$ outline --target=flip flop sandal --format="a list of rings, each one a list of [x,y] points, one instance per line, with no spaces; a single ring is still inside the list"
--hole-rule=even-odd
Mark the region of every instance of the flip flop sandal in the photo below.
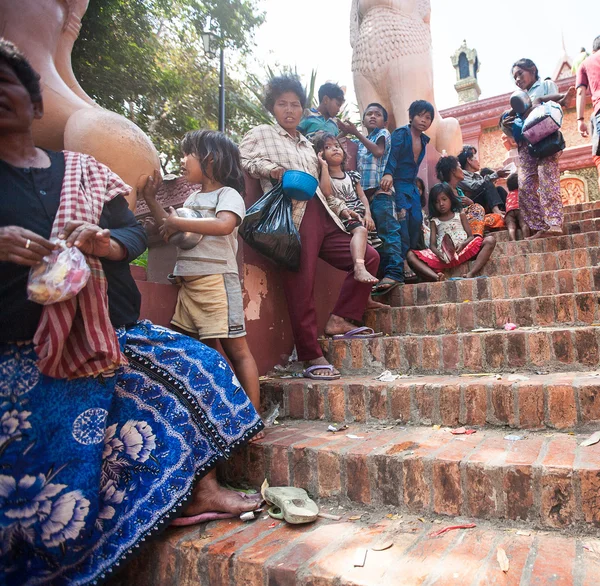
[[[170,526],[179,527],[195,525],[216,520],[235,518],[240,516],[230,513],[207,512],[193,516],[186,516],[180,517],[171,521]]]
[[[399,286],[404,285],[404,283],[402,282],[390,280],[389,284],[384,282],[384,285],[388,285],[381,288],[377,288],[380,286],[381,282],[374,286],[371,293],[371,297],[378,297],[387,294]]]
[[[351,330],[343,334],[337,334],[332,336],[333,340],[348,339],[368,339],[380,337],[383,335],[381,332],[375,333],[373,329],[369,327],[363,326]]]
[[[268,514],[275,519],[284,520],[291,524],[301,524],[315,521],[318,515],[319,511],[318,507],[314,501],[309,498],[307,493],[304,489],[295,487],[269,487],[264,491],[265,500],[272,505],[268,510]]]
[[[331,364],[327,364],[325,365],[314,365],[309,367],[304,370],[302,374],[304,378],[316,380],[324,380],[322,381],[335,380],[341,378],[341,373],[332,373],[335,369]],[[312,373],[317,370],[328,370],[333,374],[329,375],[317,375]]]

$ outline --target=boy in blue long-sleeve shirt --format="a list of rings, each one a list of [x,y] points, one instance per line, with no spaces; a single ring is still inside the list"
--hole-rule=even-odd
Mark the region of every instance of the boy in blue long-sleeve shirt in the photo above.
[[[396,265],[395,274],[390,285],[395,281],[403,282],[403,264],[409,249],[417,248],[422,224],[422,214],[419,189],[416,184],[416,180],[420,166],[425,156],[429,137],[423,133],[432,125],[435,114],[432,104],[424,100],[417,100],[410,105],[409,112],[409,124],[395,130],[392,134],[391,151],[381,184],[381,190],[389,192],[393,186],[395,193],[395,203],[402,243],[402,258],[393,258],[392,263]],[[380,289],[388,283],[380,283],[377,288]],[[391,272],[384,268],[383,271],[386,276]],[[402,270],[402,278],[398,277]]]

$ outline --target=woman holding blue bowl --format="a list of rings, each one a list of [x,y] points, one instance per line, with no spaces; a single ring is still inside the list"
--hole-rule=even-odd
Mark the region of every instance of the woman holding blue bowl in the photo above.
[[[375,335],[370,329],[356,328],[354,321],[361,321],[367,305],[375,307],[375,302],[370,301],[371,284],[355,281],[350,246],[351,236],[345,231],[341,220],[329,207],[321,190],[317,188],[315,196],[307,200],[293,200],[293,221],[300,234],[302,245],[300,268],[297,272],[282,270],[281,275],[299,361],[305,362],[304,377],[320,380],[332,380],[340,378],[340,373],[325,359],[317,339],[317,320],[314,296],[315,277],[318,257],[337,269],[348,272],[336,304],[325,327],[325,335],[344,338],[371,337]],[[272,79],[265,89],[264,107],[275,117],[275,125],[260,125],[248,132],[241,142],[240,149],[242,165],[249,176],[260,179],[264,194],[272,188],[271,180],[280,181],[287,170],[300,170],[319,179],[319,162],[312,145],[297,129],[307,101],[306,94],[298,78],[294,76],[280,76]],[[379,263],[379,254],[368,245],[365,256],[365,267],[372,274],[376,274]]]

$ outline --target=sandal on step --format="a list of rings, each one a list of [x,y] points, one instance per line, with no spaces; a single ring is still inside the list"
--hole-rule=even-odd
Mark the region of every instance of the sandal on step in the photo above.
[[[264,492],[265,501],[273,505],[268,510],[268,514],[275,519],[284,520],[291,524],[301,524],[315,521],[318,515],[319,511],[318,507],[314,501],[309,498],[307,493],[304,489],[295,487],[267,487]]]
[[[371,297],[378,297],[387,294],[399,286],[405,284],[399,281],[395,281],[386,277],[377,284],[372,288]]]
[[[336,380],[342,377],[340,373],[334,373],[335,368],[329,364],[324,365],[313,365],[307,368],[303,372],[303,377],[308,379],[328,381],[329,380]],[[318,375],[313,372],[317,370],[328,370],[333,374],[329,375]]]
[[[336,334],[331,337],[335,340],[348,339],[368,339],[380,337],[383,335],[381,332],[376,333],[371,327],[362,326],[351,330],[343,334]]]

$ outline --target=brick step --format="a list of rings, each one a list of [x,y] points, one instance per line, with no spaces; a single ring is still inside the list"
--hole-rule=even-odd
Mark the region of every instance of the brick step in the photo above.
[[[369,377],[345,377],[339,380],[318,382],[305,379],[271,379],[261,384],[261,396],[265,405],[279,403],[281,416],[297,419],[352,423],[393,423],[419,425],[474,426],[510,427],[520,429],[586,429],[592,424],[600,422],[600,378],[593,372],[566,372],[547,375],[526,374],[516,377],[506,374],[501,378],[458,376],[414,376],[398,379],[393,382],[382,382]]]
[[[476,328],[501,328],[509,321],[520,326],[587,325],[600,322],[599,291],[586,293],[572,293],[515,299],[515,298],[478,301],[467,303],[451,303],[423,306],[413,306],[371,310],[365,315],[365,324],[375,330],[394,335],[411,334],[441,334],[459,332],[469,332]]]
[[[485,276],[500,276],[557,270],[564,269],[571,269],[595,266],[600,262],[600,247],[595,247],[560,250],[555,252],[535,253],[530,253],[511,256],[494,253],[481,272]],[[465,271],[465,264],[445,272],[447,276],[461,276]],[[475,259],[466,263],[470,268],[474,265]]]
[[[599,546],[598,538],[574,537],[531,530],[504,529],[479,522],[477,528],[449,531],[437,537],[429,535],[455,522],[444,519],[442,523],[407,515],[399,519],[390,519],[369,507],[355,507],[339,522],[319,519],[314,523],[296,527],[268,518],[246,523],[235,520],[225,520],[183,529],[169,529],[158,538],[145,546],[141,553],[116,577],[109,581],[110,586],[265,586],[415,586],[425,584],[432,586],[468,585],[473,586],[508,585],[535,586],[554,584],[558,586],[597,586],[600,569],[600,559],[586,548]],[[510,566],[506,575],[501,571],[497,559],[498,548],[505,550]],[[353,567],[357,548],[368,549],[364,567]],[[383,551],[375,551],[369,548],[385,541],[391,542],[393,546]],[[348,517],[362,515],[360,521],[350,521]],[[470,519],[457,519],[455,523],[466,523]]]
[[[576,221],[596,218],[600,217],[600,209],[597,207],[592,209],[587,210],[575,211],[565,211],[564,216],[564,221],[565,223]]]
[[[600,228],[600,218],[590,218],[590,219],[570,221],[565,222],[563,226],[563,233],[566,235],[578,234],[593,231],[598,231]],[[508,242],[509,240],[507,230],[502,230],[492,232],[498,242]]]
[[[563,207],[564,213],[570,213],[579,211],[583,211],[600,208],[600,200],[596,201],[593,201],[575,204],[570,204]]]
[[[564,326],[551,328],[522,328],[509,332],[503,330],[485,333],[464,333],[424,336],[407,335],[403,336],[386,336],[372,339],[334,340],[325,338],[320,340],[325,355],[333,365],[346,375],[380,372],[384,369],[397,370],[404,373],[427,374],[512,371],[516,369],[531,371],[543,370],[564,371],[569,370],[582,371],[597,367],[600,363],[599,340],[600,330],[594,326],[586,327]]]
[[[434,304],[457,303],[491,300],[524,298],[573,293],[586,293],[600,290],[600,267],[582,267],[584,268],[533,272],[527,274],[507,275],[430,283],[408,284],[397,288],[383,300],[396,307],[426,306]]]
[[[506,241],[498,242],[494,252],[494,256],[512,256],[524,254],[537,254],[547,252],[556,252],[562,250],[600,246],[600,233],[596,232],[585,232],[585,233],[561,236],[536,240],[522,240],[515,242]]]
[[[600,489],[600,445],[585,447],[578,446],[587,435],[534,432],[521,433],[518,441],[506,440],[506,430],[484,429],[470,435],[451,435],[449,428],[415,427],[392,427],[353,424],[349,430],[336,434],[327,431],[324,422],[291,422],[267,431],[265,437],[236,454],[226,472],[232,478],[244,478],[253,484],[260,484],[265,476],[272,486],[300,486],[317,498],[336,497],[359,504],[390,505],[411,513],[470,517],[489,520],[525,521],[533,528],[555,528],[591,532],[600,525],[600,508],[598,504]]]

